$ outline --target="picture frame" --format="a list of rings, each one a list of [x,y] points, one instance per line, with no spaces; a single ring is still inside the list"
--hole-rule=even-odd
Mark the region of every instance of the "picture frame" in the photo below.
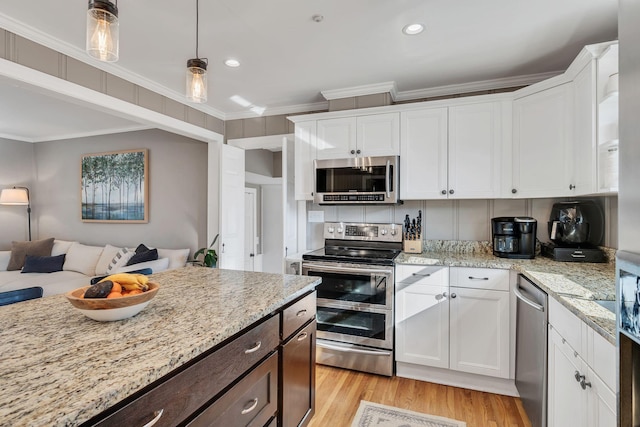
[[[133,149],[82,155],[81,162],[81,222],[112,223],[149,223],[149,190],[148,149]]]

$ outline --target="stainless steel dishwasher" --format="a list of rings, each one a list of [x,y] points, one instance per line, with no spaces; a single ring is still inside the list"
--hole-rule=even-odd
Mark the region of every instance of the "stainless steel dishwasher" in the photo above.
[[[525,410],[533,427],[546,427],[547,423],[547,350],[548,298],[547,294],[522,275],[518,275],[518,284],[514,289],[514,293],[517,299],[516,360],[516,385]]]

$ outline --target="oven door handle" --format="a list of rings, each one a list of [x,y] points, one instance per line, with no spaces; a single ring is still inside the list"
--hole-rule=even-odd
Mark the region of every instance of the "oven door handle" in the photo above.
[[[315,346],[331,350],[367,355],[382,356],[387,356],[388,352],[377,350],[379,351],[373,350],[368,350],[350,347],[346,347],[335,345],[328,344],[325,342],[319,342],[317,341]]]
[[[306,266],[309,271],[320,272],[341,272],[350,273],[373,274],[379,274],[377,275],[386,274],[391,274],[392,270],[375,269],[371,269],[356,267],[358,268],[346,267],[335,267],[323,265],[322,267],[316,266]]]

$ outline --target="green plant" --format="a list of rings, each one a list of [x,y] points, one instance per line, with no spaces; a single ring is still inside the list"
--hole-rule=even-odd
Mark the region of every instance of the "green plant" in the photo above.
[[[199,255],[203,255],[204,257],[202,261],[201,261],[204,266],[209,267],[215,267],[217,262],[218,257],[216,252],[213,248],[220,234],[217,234],[208,248],[199,248],[194,255],[194,259],[198,260]]]

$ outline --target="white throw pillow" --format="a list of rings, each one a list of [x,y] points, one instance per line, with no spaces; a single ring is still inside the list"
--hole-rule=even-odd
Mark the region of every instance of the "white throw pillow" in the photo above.
[[[59,255],[66,254],[73,243],[78,243],[73,241],[67,241],[59,240],[55,239],[54,242],[52,249],[51,256],[57,256]]]
[[[99,276],[107,274],[107,270],[112,261],[116,255],[122,248],[117,247],[107,244],[104,249],[97,263],[96,268],[95,274]]]
[[[156,273],[167,269],[169,265],[169,258],[159,258],[158,260],[148,261],[131,265],[124,266],[112,272],[113,273],[121,273],[139,270],[149,268],[152,270],[152,273]]]
[[[7,269],[8,264],[11,257],[11,251],[0,251],[0,271],[6,271]]]
[[[95,246],[89,246],[74,242],[71,246],[66,254],[63,270],[68,271],[74,271],[79,272],[88,276],[94,276],[95,274],[97,263],[104,248]]]
[[[168,269],[173,269],[183,267],[185,266],[189,255],[190,249],[178,249],[174,250],[170,249],[161,249],[157,248],[159,258],[168,258],[169,262]]]
[[[117,271],[121,268],[125,266],[130,259],[135,255],[135,251],[125,248],[121,248],[115,253],[106,269],[105,270],[105,274],[112,274]]]

